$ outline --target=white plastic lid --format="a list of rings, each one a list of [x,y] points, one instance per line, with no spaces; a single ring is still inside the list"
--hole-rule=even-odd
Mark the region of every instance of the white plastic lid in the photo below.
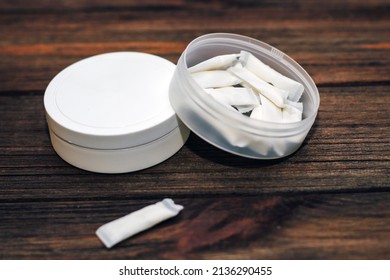
[[[160,57],[144,53],[130,52],[118,52],[99,55],[87,58],[69,66],[58,74],[50,83],[45,93],[44,104],[50,129],[60,138],[70,143],[93,149],[120,149],[133,147],[153,141],[167,134],[178,127],[178,120],[170,104],[168,94],[169,86],[175,67],[173,63]]]

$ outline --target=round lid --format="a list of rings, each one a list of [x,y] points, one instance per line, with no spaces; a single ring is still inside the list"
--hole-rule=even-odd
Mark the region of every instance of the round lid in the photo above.
[[[178,126],[178,121],[169,101],[168,92],[169,86],[175,67],[173,63],[160,57],[144,53],[130,52],[119,52],[99,55],[87,58],[69,66],[58,74],[50,83],[45,93],[44,102],[49,127],[57,136],[68,142],[81,146],[98,149],[119,149],[137,146],[153,141],[167,134]]]

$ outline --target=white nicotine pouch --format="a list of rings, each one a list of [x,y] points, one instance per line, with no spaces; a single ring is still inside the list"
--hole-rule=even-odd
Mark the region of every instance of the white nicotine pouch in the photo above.
[[[222,88],[215,88],[217,89],[209,88],[204,90],[219,102],[226,105],[235,106],[244,106],[251,105],[255,106],[259,104],[259,101],[256,95],[251,88],[243,88],[229,87],[224,87]]]
[[[196,65],[189,68],[188,71],[191,73],[213,70],[223,70],[231,66],[233,62],[237,60],[239,56],[239,54],[225,54],[227,55],[222,55],[214,57],[211,58]]]
[[[292,101],[297,102],[300,98],[304,90],[303,85],[279,73],[269,66],[265,64],[260,60],[250,53],[246,51],[241,51],[239,60],[244,66],[248,70],[260,78],[276,87],[284,90],[288,92],[288,98]]]
[[[102,242],[107,248],[111,248],[116,244],[134,235],[152,227],[161,222],[177,215],[184,207],[180,205],[175,204],[172,199],[166,198],[161,201],[143,208],[113,221],[103,225],[97,229],[96,234]]]
[[[237,63],[231,67],[227,70],[235,75],[239,78],[246,84],[247,84],[256,90],[262,95],[266,97],[276,105],[281,108],[283,107],[286,102],[288,96],[288,92],[282,89],[277,88],[269,84],[245,68],[239,63]]]
[[[203,88],[216,88],[232,86],[239,84],[241,81],[239,78],[229,72],[222,70],[212,70],[210,71],[204,71],[193,73],[191,75],[196,82]]]

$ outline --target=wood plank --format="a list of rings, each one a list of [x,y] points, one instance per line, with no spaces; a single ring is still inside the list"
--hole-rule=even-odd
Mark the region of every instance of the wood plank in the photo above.
[[[387,221],[390,217],[390,195],[386,193],[370,193],[368,194],[332,194],[241,197],[219,197],[213,198],[195,197],[179,198],[174,200],[184,205],[185,209],[176,217],[119,244],[111,250],[106,250],[95,235],[95,231],[100,225],[139,209],[161,199],[109,200],[54,201],[19,203],[0,203],[0,239],[3,243],[0,249],[0,258],[21,259],[218,259],[222,258],[227,259],[388,259],[390,255],[390,225]]]
[[[0,66],[2,90],[40,90],[45,88],[52,77],[66,66],[82,58],[103,52],[118,51],[138,51],[155,53],[175,62],[188,43],[201,34],[213,32],[231,32],[250,36],[266,42],[280,49],[294,58],[305,67],[319,85],[333,83],[389,82],[390,63],[389,56],[383,56],[382,52],[388,50],[389,29],[377,27],[390,25],[390,21],[387,15],[390,9],[386,2],[366,3],[340,4],[312,5],[310,1],[302,3],[302,7],[294,5],[285,5],[281,9],[275,4],[264,5],[231,3],[223,5],[219,3],[211,6],[207,3],[186,5],[174,1],[162,10],[159,4],[148,6],[148,2],[137,8],[134,3],[128,5],[123,2],[110,2],[110,9],[83,9],[77,1],[66,2],[46,10],[46,6],[54,6],[48,1],[44,1],[41,10],[24,8],[16,2],[15,7],[3,7],[4,13],[0,18],[0,33],[5,35],[0,42],[0,56],[3,62]],[[84,1],[81,5],[101,5]],[[322,36],[317,36],[320,29]],[[371,14],[375,14],[374,21]]]
[[[363,88],[347,87],[342,88],[326,87],[320,88],[322,100],[318,118],[302,147],[293,155],[284,159],[271,161],[251,160],[231,155],[208,144],[193,134],[180,152],[165,162],[152,168],[134,173],[115,175],[96,174],[80,170],[64,162],[56,155],[51,146],[44,117],[41,93],[11,94],[7,96],[0,96],[2,116],[0,123],[1,130],[0,139],[1,146],[0,153],[0,184],[5,187],[0,189],[0,200],[17,200],[21,193],[27,199],[42,199],[50,197],[50,189],[54,189],[59,198],[76,198],[80,195],[90,196],[92,188],[94,196],[103,197],[139,196],[144,193],[161,194],[185,194],[197,192],[204,194],[250,194],[299,191],[311,192],[333,190],[363,190],[389,188],[390,184],[390,133],[388,123],[390,97],[387,86],[372,86]],[[32,188],[41,191],[32,192]]]

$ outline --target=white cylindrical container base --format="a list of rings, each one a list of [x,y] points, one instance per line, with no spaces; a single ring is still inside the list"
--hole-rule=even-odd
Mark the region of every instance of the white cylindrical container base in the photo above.
[[[85,170],[101,173],[123,173],[141,170],[153,166],[162,162],[174,155],[185,143],[189,135],[189,131],[186,127],[182,126],[175,129],[163,137],[159,139],[143,145],[126,149],[105,150],[97,149],[92,149],[79,146],[66,142],[50,131],[50,136],[53,147],[58,155],[64,160],[72,165]]]

